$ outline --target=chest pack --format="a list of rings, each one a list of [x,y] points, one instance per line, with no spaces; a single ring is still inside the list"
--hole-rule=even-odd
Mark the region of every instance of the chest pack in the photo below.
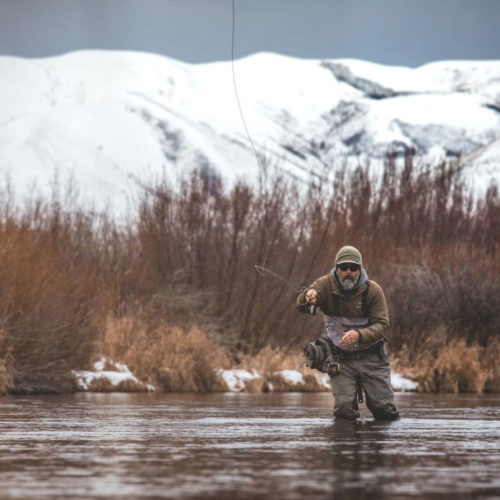
[[[364,327],[369,326],[369,309],[367,297],[368,295],[368,287],[362,292],[361,299],[362,318],[349,318],[342,316],[341,305],[341,296],[335,295],[338,303],[336,309],[338,316],[334,316],[324,315],[325,331],[324,335],[332,342],[336,349],[346,352],[358,352],[367,350],[372,348],[380,341],[371,342],[357,343],[349,345],[341,345],[340,342],[343,336],[347,331]]]

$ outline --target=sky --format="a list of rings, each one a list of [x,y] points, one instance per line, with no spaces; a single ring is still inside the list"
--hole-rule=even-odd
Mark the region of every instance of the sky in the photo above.
[[[464,59],[485,60],[500,59],[500,0],[235,0],[234,58],[238,58],[262,51],[312,59],[355,58],[383,64],[415,67],[432,61]],[[105,49],[153,52],[191,63],[231,60],[233,23],[232,0],[0,0],[0,54],[32,58],[47,57],[82,49]]]

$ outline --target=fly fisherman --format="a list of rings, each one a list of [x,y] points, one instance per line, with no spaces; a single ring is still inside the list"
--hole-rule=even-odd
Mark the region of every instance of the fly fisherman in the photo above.
[[[319,278],[307,289],[300,294],[297,300],[297,307],[300,312],[310,312],[311,305],[319,307],[323,311],[326,330],[320,339],[307,345],[304,351],[308,360],[308,366],[329,373],[335,402],[334,413],[335,418],[354,420],[359,417],[358,401],[362,401],[362,387],[366,397],[366,404],[376,420],[393,420],[399,417],[398,411],[393,402],[393,392],[391,387],[389,362],[384,347],[384,336],[389,327],[389,319],[387,306],[382,288],[373,281],[369,280],[365,270],[362,266],[362,257],[360,252],[352,246],[344,246],[337,253],[334,267],[329,274]]]

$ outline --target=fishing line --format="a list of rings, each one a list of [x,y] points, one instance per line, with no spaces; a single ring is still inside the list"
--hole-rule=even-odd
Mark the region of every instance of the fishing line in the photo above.
[[[247,137],[256,160],[259,171],[259,177],[260,185],[264,187],[265,203],[265,216],[264,220],[265,248],[262,265],[254,265],[255,270],[259,275],[264,276],[267,274],[271,275],[280,280],[293,289],[298,293],[303,293],[306,289],[297,287],[295,284],[273,271],[265,267],[267,259],[269,247],[269,233],[267,225],[267,218],[269,206],[269,195],[267,187],[267,176],[265,168],[261,164],[261,158],[260,158],[248,128],[239,96],[234,63],[235,31],[236,24],[235,13],[235,0],[232,0],[232,27],[231,50],[231,65],[233,86],[239,112]],[[304,303],[308,308],[308,313],[315,315],[316,305],[312,304]]]
[[[300,288],[296,285],[294,283],[273,271],[262,266],[259,266],[255,265],[254,268],[255,266],[256,271],[263,275],[267,273],[275,277],[283,282],[293,289],[298,293],[301,293],[307,290],[304,287]]]
[[[269,246],[269,232],[267,226],[267,212],[269,204],[267,185],[267,176],[264,168],[262,167],[260,158],[247,126],[240,100],[237,86],[234,63],[235,30],[236,23],[235,20],[235,0],[232,0],[232,27],[231,50],[231,65],[233,85],[235,95],[239,112],[247,137],[256,160],[259,171],[259,179],[260,185],[264,187],[265,201],[265,216],[264,220],[265,246],[263,261],[261,266],[256,265],[254,266],[257,272],[262,276],[264,276],[263,268],[264,270],[266,264]]]

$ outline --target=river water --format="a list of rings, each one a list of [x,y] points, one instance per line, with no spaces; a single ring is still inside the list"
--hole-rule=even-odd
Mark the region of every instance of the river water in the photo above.
[[[179,395],[165,394],[99,394],[80,393],[68,396],[8,397],[0,398],[0,498],[201,498],[205,499],[254,498],[291,499],[316,498],[500,498],[500,395],[432,395],[403,393],[396,396],[403,419],[391,423],[373,422],[367,410],[362,408],[362,419],[357,422],[334,423],[332,416],[332,395],[325,393]]]

